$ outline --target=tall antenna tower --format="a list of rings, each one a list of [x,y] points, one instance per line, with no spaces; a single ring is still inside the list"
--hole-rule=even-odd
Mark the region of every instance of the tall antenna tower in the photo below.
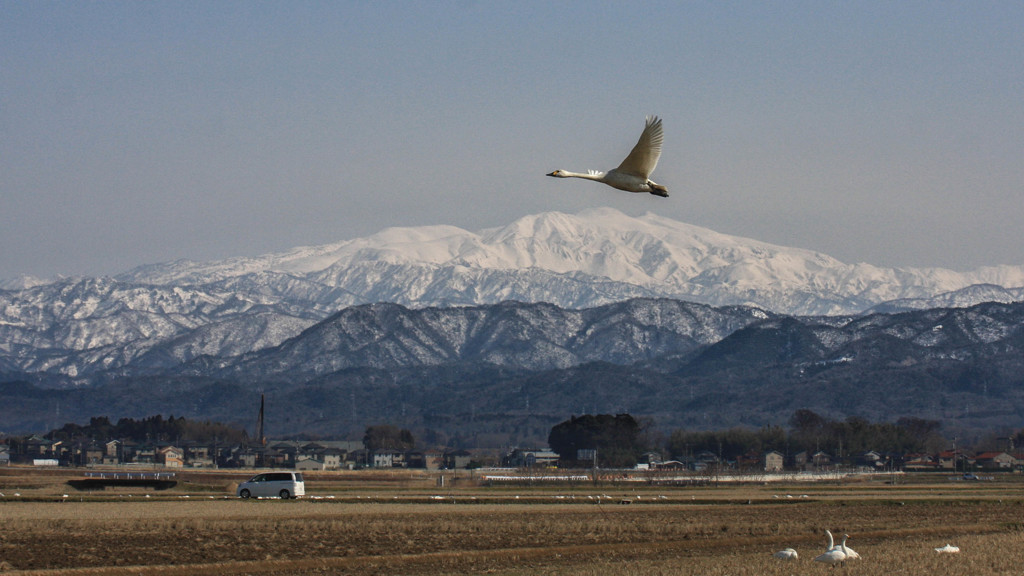
[[[258,416],[256,434],[257,449],[256,458],[256,467],[263,467],[265,463],[265,455],[266,439],[264,427],[265,394],[261,393],[260,407]]]
[[[266,446],[266,438],[264,428],[264,418],[265,398],[264,394],[261,394],[261,399],[258,417],[256,435],[257,444],[262,448]]]

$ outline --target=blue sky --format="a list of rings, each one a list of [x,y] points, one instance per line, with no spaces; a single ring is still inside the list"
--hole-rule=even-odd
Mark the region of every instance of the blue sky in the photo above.
[[[730,234],[821,251],[848,262],[960,269],[1024,262],[1024,2],[685,2],[647,3],[541,2],[125,2],[53,3],[0,1],[0,277],[115,274],[137,265],[183,258],[207,260],[341,241],[392,226],[451,224],[472,230],[500,225],[527,214],[610,206],[636,216],[649,211]],[[670,188],[671,198],[627,194],[590,182],[543,177],[556,168],[579,171],[614,168],[635,142],[647,114],[661,115],[666,131],[663,156],[652,178]]]

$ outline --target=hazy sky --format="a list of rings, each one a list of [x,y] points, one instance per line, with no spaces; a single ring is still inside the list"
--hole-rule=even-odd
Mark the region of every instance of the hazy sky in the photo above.
[[[564,2],[0,2],[0,277],[115,274],[141,264],[184,258],[209,260],[340,241],[394,226],[451,224],[472,230],[501,225],[527,214],[610,206],[636,216],[649,211],[730,234],[821,251],[845,261],[891,266],[938,266],[966,270],[985,265],[1024,264],[1024,2],[700,2],[628,3]],[[664,151],[653,179],[669,187],[671,198],[625,193],[591,182],[544,177],[556,167],[578,171],[615,168],[636,141],[647,113],[664,118]]]

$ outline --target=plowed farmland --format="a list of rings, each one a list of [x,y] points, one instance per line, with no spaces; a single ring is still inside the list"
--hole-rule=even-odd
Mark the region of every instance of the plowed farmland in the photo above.
[[[1024,483],[1012,476],[985,483],[952,483],[945,478],[895,484],[879,481],[801,485],[756,485],[679,488],[604,486],[485,487],[465,480],[458,488],[437,488],[436,479],[409,475],[382,478],[354,473],[308,478],[309,498],[297,500],[240,500],[229,496],[232,476],[197,476],[169,492],[74,493],[55,475],[15,475],[5,470],[0,481],[0,572],[19,574],[582,574],[814,574],[831,570],[812,560],[825,546],[824,529],[850,536],[848,544],[863,556],[839,568],[850,574],[1010,574],[1024,566]],[[773,551],[794,547],[801,558],[790,562],[772,559]],[[960,554],[939,554],[933,549],[950,543],[960,547]]]

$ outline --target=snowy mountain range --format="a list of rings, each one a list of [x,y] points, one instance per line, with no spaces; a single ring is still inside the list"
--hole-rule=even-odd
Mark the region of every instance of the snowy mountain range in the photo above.
[[[251,425],[262,392],[269,405],[267,424],[277,435],[307,433],[358,437],[369,424],[389,421],[435,438],[453,435],[494,446],[511,442],[543,442],[550,427],[572,413],[627,413],[656,422],[664,430],[783,425],[796,409],[808,409],[835,419],[854,418],[890,422],[909,417],[939,421],[947,434],[965,436],[1019,428],[1024,406],[1020,375],[1024,372],[1024,303],[986,303],[966,308],[941,308],[892,314],[815,317],[780,316],[752,307],[716,307],[667,299],[635,299],[583,310],[565,309],[549,304],[508,302],[470,307],[412,309],[390,302],[349,307],[276,346],[232,356],[199,356],[183,361],[180,341],[158,345],[125,365],[78,380],[92,385],[56,387],[38,374],[0,378],[0,424],[9,431],[45,431],[68,421],[83,422],[98,414],[137,418],[159,413]]]
[[[602,207],[574,215],[552,212],[523,217],[507,226],[473,232],[450,226],[387,229],[370,236],[324,246],[300,248],[282,253],[208,263],[181,261],[138,268],[115,278],[122,283],[162,286],[204,286],[243,293],[261,294],[279,300],[314,303],[316,307],[334,310],[363,303],[392,302],[414,307],[488,304],[508,300],[551,303],[563,307],[591,307],[634,297],[664,297],[717,305],[750,305],[792,315],[828,315],[858,313],[874,305],[893,300],[931,298],[979,284],[1016,288],[1024,287],[1024,266],[999,266],[963,273],[943,269],[881,268],[866,264],[846,264],[820,253],[779,246],[723,234],[651,214],[632,218],[612,209]],[[1017,289],[1010,297],[1019,298],[1023,292]]]
[[[888,312],[943,306],[968,306],[981,301],[1013,302],[1024,298],[1024,266],[999,266],[963,273],[940,269],[887,269],[864,264],[846,264],[822,254],[722,234],[652,214],[633,218],[606,207],[573,215],[554,212],[523,217],[506,226],[473,232],[450,226],[391,228],[370,236],[322,246],[296,248],[287,252],[204,263],[180,261],[140,267],[112,278],[69,278],[48,282],[28,278],[5,284],[15,289],[0,290],[0,371],[10,373],[48,373],[76,377],[127,366],[145,358],[146,365],[188,362],[201,356],[228,357],[276,346],[342,309],[367,303],[390,302],[413,308],[471,306],[509,301],[549,303],[562,308],[585,309],[634,298],[668,298],[719,306],[744,305],[788,315],[850,315],[871,309]]]

